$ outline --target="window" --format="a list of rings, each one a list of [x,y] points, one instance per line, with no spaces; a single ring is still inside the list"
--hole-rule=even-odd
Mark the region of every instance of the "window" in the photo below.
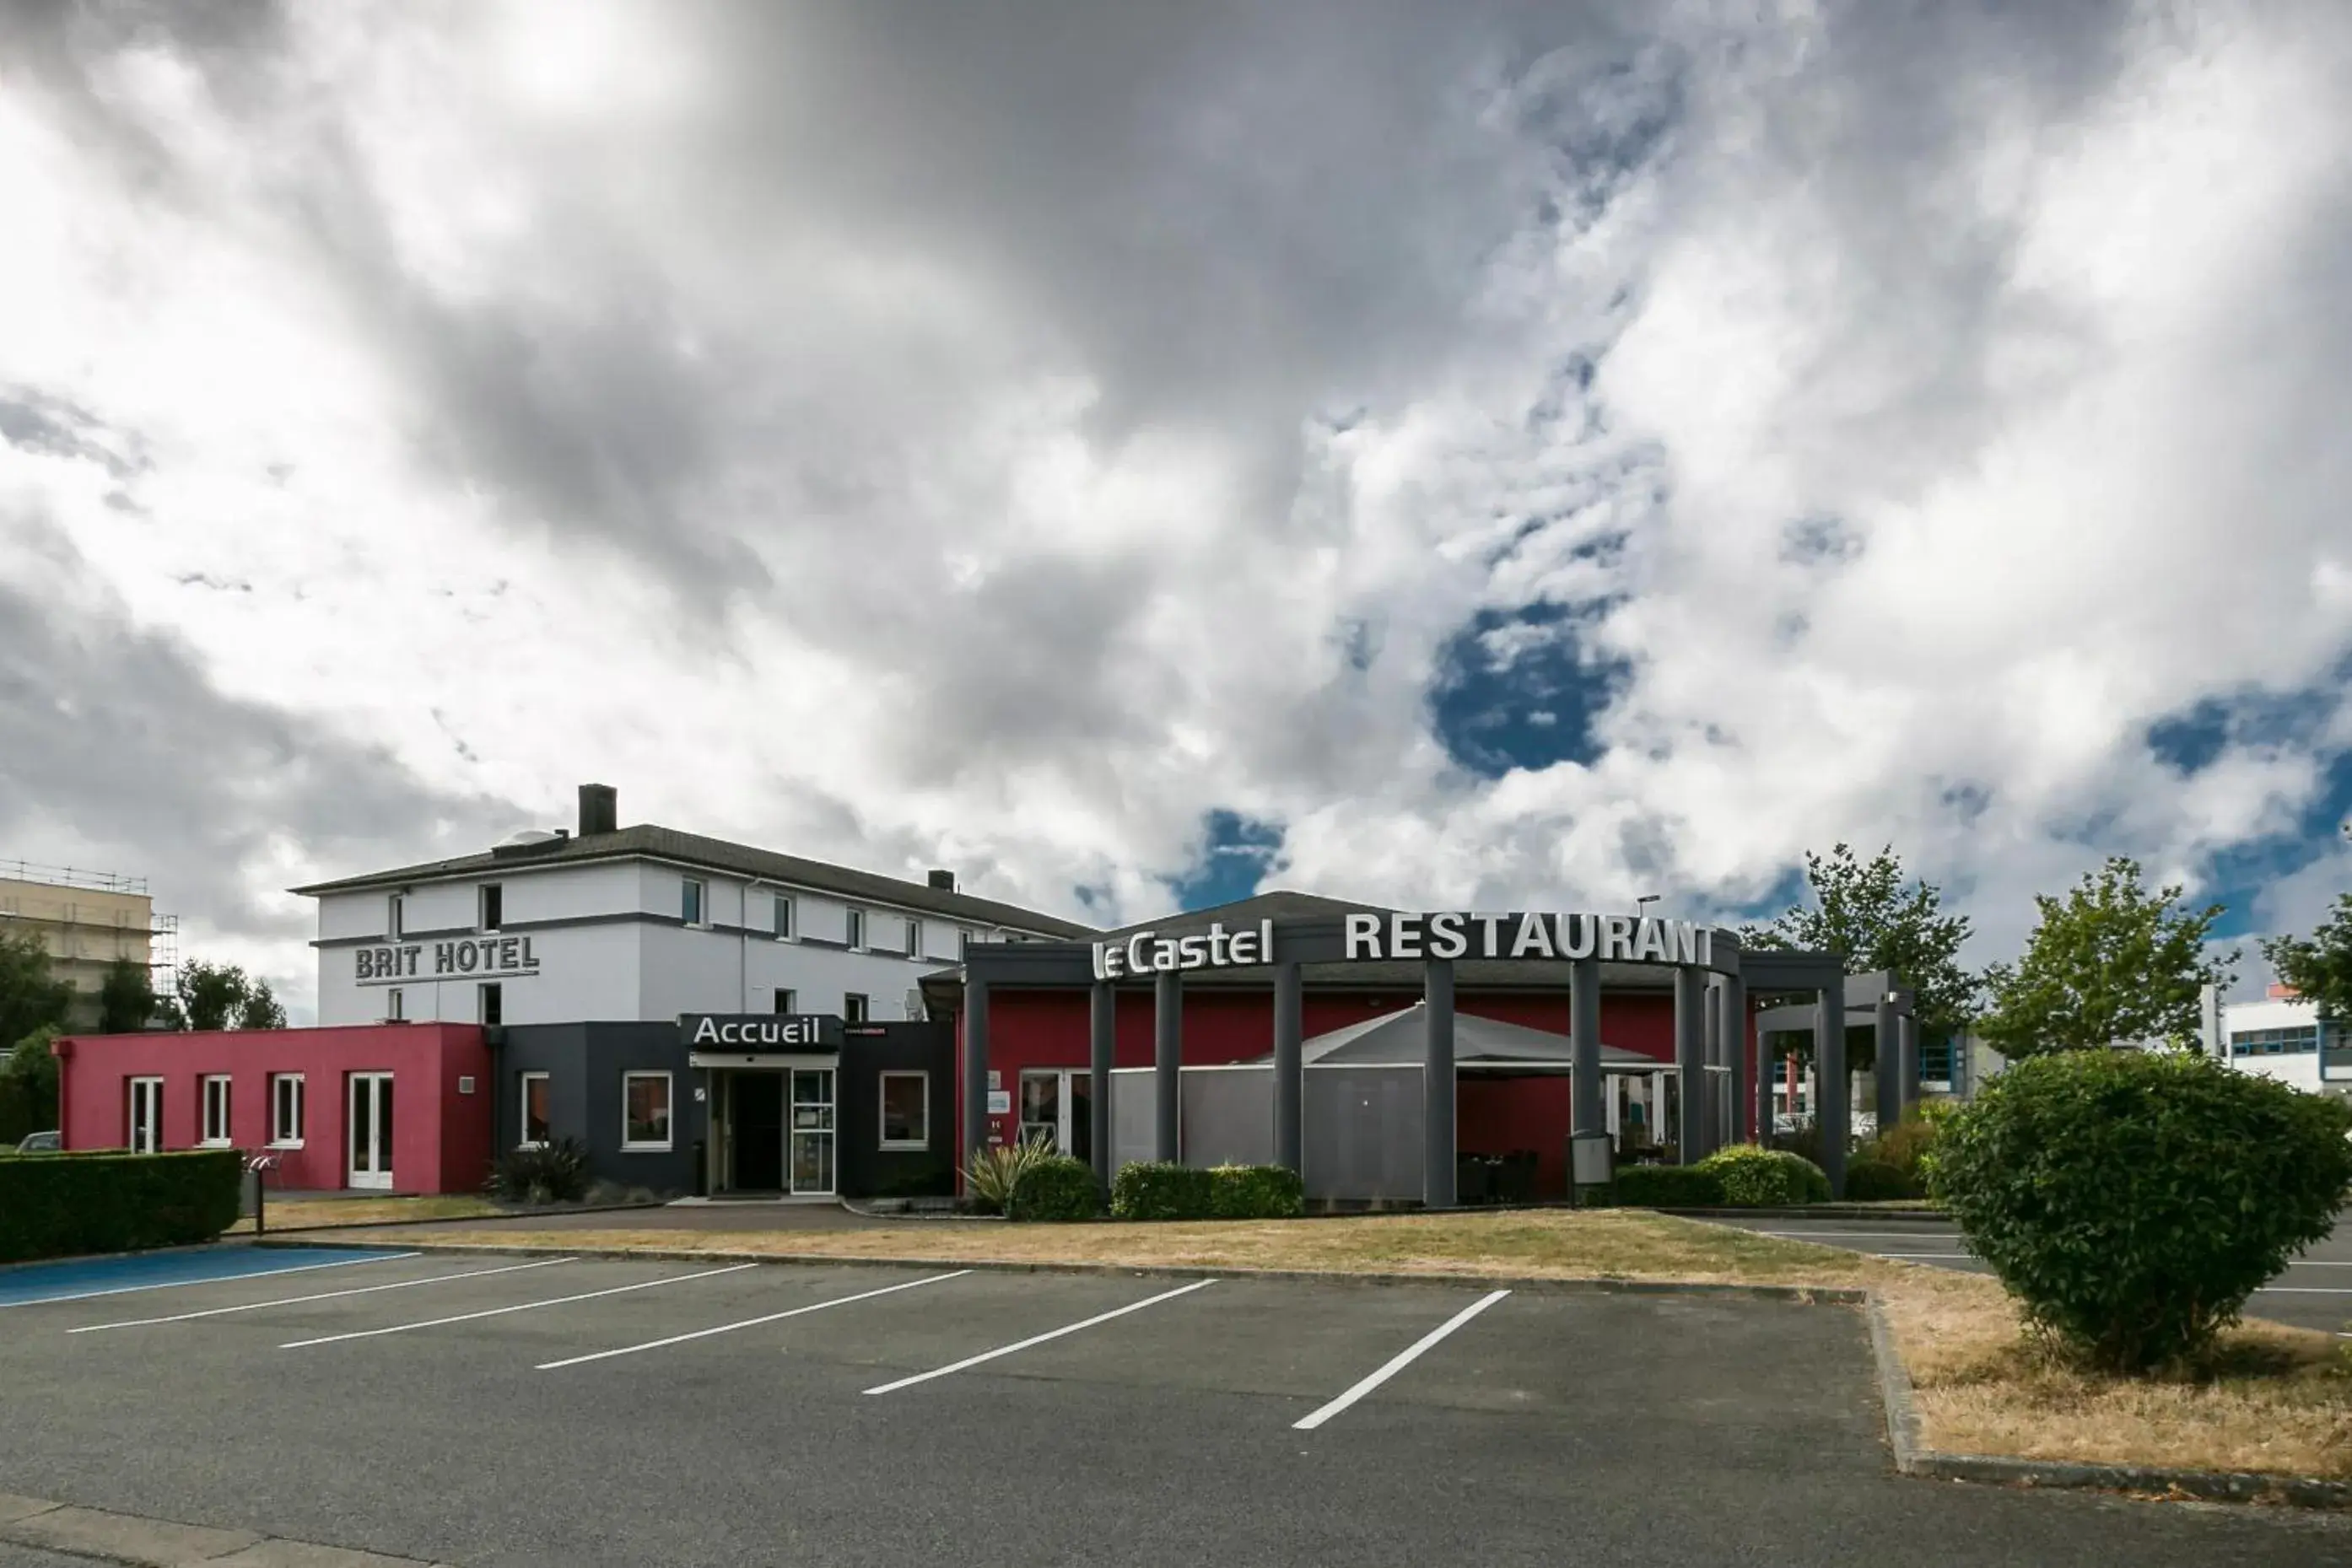
[[[681,917],[684,924],[689,926],[699,926],[705,924],[707,916],[706,905],[707,883],[701,879],[686,878],[681,881]]]
[[[502,884],[482,884],[479,891],[479,929],[484,932],[495,932],[500,929],[502,923]]]
[[[304,1077],[298,1073],[274,1075],[269,1079],[271,1109],[271,1143],[273,1146],[300,1147],[304,1137]]]
[[[773,901],[773,930],[778,940],[790,940],[796,935],[794,900],[789,895],[777,895]]]
[[[869,999],[866,995],[853,993],[845,994],[843,1017],[846,1023],[865,1023],[868,1018]]]
[[[2318,1048],[2318,1032],[2316,1024],[2294,1028],[2235,1031],[2231,1036],[2232,1056],[2290,1054],[2315,1051]]]
[[[478,1021],[484,1025],[498,1025],[502,1023],[502,986],[499,983],[484,983],[478,986]]]
[[[133,1154],[152,1154],[160,1152],[163,1081],[159,1077],[138,1077],[129,1080],[130,1095],[127,1120],[127,1145]]]
[[[404,1019],[404,995],[402,988],[393,988],[386,990],[386,1020],[398,1021]]]
[[[920,918],[909,916],[906,923],[906,955],[911,958],[920,958],[923,948],[923,924]]]
[[[880,1148],[887,1150],[920,1150],[928,1148],[928,1074],[919,1071],[885,1071],[880,1074],[881,1105]]]
[[[866,945],[866,915],[865,911],[854,908],[846,911],[846,944],[850,948],[862,950]]]
[[[671,1075],[666,1071],[630,1071],[624,1074],[625,1124],[623,1144],[624,1150],[667,1150],[671,1147],[670,1112]]]
[[[778,988],[773,994],[773,1009],[776,1014],[782,1015],[793,1013],[796,1009],[796,993],[793,989]]]
[[[520,1074],[520,1146],[535,1147],[545,1145],[550,1139],[550,1074],[544,1071],[526,1071]]]
[[[399,940],[404,934],[404,894],[392,894],[388,899],[386,933],[389,937]]]
[[[227,1145],[231,1141],[230,1099],[232,1080],[226,1075],[207,1075],[202,1081],[202,1143],[208,1146]]]

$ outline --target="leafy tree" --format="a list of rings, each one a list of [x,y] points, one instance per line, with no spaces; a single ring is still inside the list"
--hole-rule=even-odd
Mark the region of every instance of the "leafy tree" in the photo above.
[[[148,967],[131,959],[120,959],[110,966],[100,990],[100,1033],[132,1033],[148,1028],[156,1015],[158,1000]]]
[[[2315,1004],[2320,1017],[2333,1020],[2352,1019],[2352,892],[2338,896],[2333,915],[2306,940],[2290,936],[2262,941],[2262,950],[2282,981]]]
[[[0,928],[0,1046],[11,1045],[44,1026],[66,1024],[74,995],[70,983],[53,975],[46,945],[38,933]]]
[[[1915,994],[1914,1009],[1922,1036],[1930,1039],[1964,1029],[1976,1011],[1982,982],[1960,965],[1958,953],[1971,933],[1969,918],[1942,913],[1940,887],[1919,879],[1906,884],[1901,862],[1890,845],[1864,862],[1847,843],[1838,842],[1828,855],[1806,854],[1806,875],[1813,904],[1794,906],[1766,925],[1748,925],[1739,932],[1743,946],[1836,952],[1861,969],[1894,972]],[[1848,1061],[1857,1069],[1870,1067],[1875,1049],[1871,1031],[1849,1031]],[[1811,1057],[1811,1037],[1798,1041],[1798,1055]]]
[[[266,981],[248,977],[240,967],[194,960],[181,967],[174,979],[178,1019],[190,1030],[285,1028],[287,1016]]]
[[[1979,1028],[1986,1040],[2011,1060],[2053,1051],[2104,1048],[2115,1043],[2160,1039],[2183,1047],[2195,1040],[2200,1026],[2200,993],[2205,984],[2230,985],[2240,951],[2215,956],[2206,949],[2210,929],[2224,908],[2217,903],[2196,912],[2178,905],[2183,889],[2175,884],[2147,893],[2137,861],[2112,856],[2097,873],[2090,873],[2063,899],[2037,894],[2041,918],[2019,963],[1988,969],[1993,1009]]]

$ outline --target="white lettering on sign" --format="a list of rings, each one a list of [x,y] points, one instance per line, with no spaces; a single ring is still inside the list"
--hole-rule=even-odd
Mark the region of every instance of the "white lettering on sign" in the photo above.
[[[1346,914],[1342,918],[1342,960],[1580,959],[1706,967],[1712,963],[1712,930],[1689,922],[1595,914],[1397,912]],[[1271,963],[1274,945],[1273,921],[1264,921],[1254,930],[1231,931],[1213,922],[1206,932],[1168,937],[1145,929],[1124,940],[1094,944],[1092,970],[1097,979]]]
[[[503,979],[531,977],[541,969],[530,936],[503,936],[434,943],[428,976],[424,966],[425,944],[364,946],[355,949],[354,977],[359,985],[390,985],[423,977],[472,976]]]
[[[706,1016],[698,1019],[689,1043],[696,1047],[710,1044],[742,1046],[814,1046],[821,1043],[820,1016],[804,1016],[727,1019]]]

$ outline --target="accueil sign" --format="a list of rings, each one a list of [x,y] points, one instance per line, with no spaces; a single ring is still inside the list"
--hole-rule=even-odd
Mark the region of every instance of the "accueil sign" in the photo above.
[[[1598,959],[1602,961],[1704,966],[1711,963],[1711,930],[1689,922],[1635,916],[1538,913],[1353,913],[1343,917],[1343,961],[1488,959]],[[1093,972],[1096,978],[1256,965],[1272,962],[1274,922],[1265,920],[1255,928],[1231,932],[1216,922],[1204,932],[1167,937],[1147,929],[1123,940],[1093,944]]]

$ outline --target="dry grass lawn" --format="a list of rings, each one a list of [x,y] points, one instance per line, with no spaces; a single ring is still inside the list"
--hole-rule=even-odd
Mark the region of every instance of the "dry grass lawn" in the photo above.
[[[397,1197],[265,1201],[264,1220],[268,1235],[285,1231],[380,1224],[387,1221],[474,1218],[501,1213],[498,1205],[479,1197],[454,1195]],[[251,1218],[239,1218],[229,1234],[248,1234],[253,1228]]]
[[[1048,1264],[1059,1263],[1763,1284],[1872,1289],[1883,1302],[1911,1379],[1927,1447],[1952,1452],[2352,1479],[2352,1360],[2328,1334],[2256,1322],[2226,1337],[2217,1376],[2202,1382],[2104,1379],[2050,1365],[2037,1354],[1996,1281],[1632,1209],[1190,1224],[1036,1226],[908,1221],[879,1228],[709,1232],[616,1228],[546,1230],[502,1228],[433,1235],[435,1244],[574,1250],[611,1249]]]

